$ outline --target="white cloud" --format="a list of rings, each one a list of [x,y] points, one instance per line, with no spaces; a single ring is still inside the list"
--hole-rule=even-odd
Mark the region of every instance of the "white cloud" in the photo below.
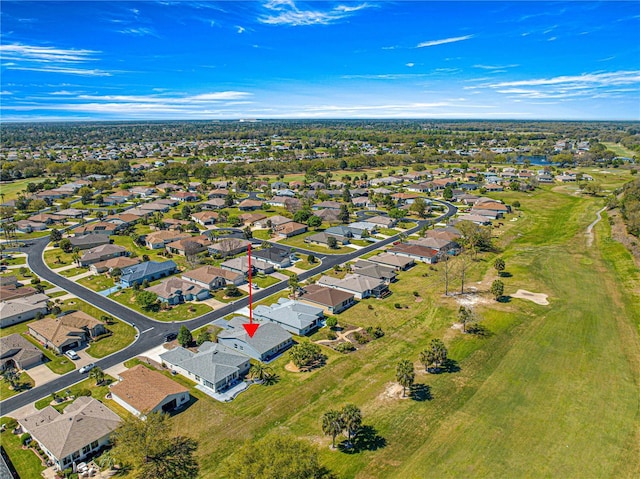
[[[117,31],[123,34],[135,36],[153,36],[159,38],[159,36],[154,29],[145,27],[137,27],[133,28],[126,28]]]
[[[297,6],[293,0],[271,0],[263,6],[271,12],[275,12],[258,17],[258,21],[265,24],[274,25],[307,26],[305,25],[327,25],[341,20],[350,16],[354,13],[373,6],[366,3],[355,5],[339,5],[329,10],[318,10],[302,9]]]
[[[564,84],[591,84],[600,86],[632,84],[640,82],[640,70],[626,71],[608,72],[592,73],[573,76],[561,76],[549,78],[534,79],[495,83],[487,86],[497,88],[519,86],[559,85]]]
[[[95,56],[99,51],[83,49],[72,49],[58,48],[51,46],[39,46],[16,43],[14,44],[0,45],[0,54],[4,60],[11,60],[1,65],[11,70],[35,71],[85,76],[111,76],[111,73],[97,69],[89,68],[84,68],[84,64],[96,60]]]
[[[81,49],[67,49],[44,46],[35,46],[19,44],[8,44],[6,45],[0,45],[0,53],[5,60],[19,60],[42,63],[73,63],[84,62],[93,60],[93,55],[101,52]]]
[[[415,65],[415,63],[409,62],[410,63],[406,63],[406,66],[410,68],[414,67]]]
[[[497,65],[492,65],[476,64],[472,66],[475,68],[486,70],[503,70],[509,68],[514,68],[519,66],[519,64]]]
[[[240,26],[236,26],[237,30],[237,33],[240,34],[241,34],[247,30],[244,27]]]
[[[466,36],[452,37],[443,39],[433,40],[428,41],[420,43],[415,48],[419,48],[430,47],[445,44],[458,42],[463,41],[470,39],[474,37],[474,35],[464,35]]]

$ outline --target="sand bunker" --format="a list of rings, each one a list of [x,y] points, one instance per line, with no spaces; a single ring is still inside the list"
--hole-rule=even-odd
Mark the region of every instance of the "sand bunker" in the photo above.
[[[388,383],[385,391],[378,396],[378,400],[402,399],[408,398],[408,395],[403,398],[402,396],[403,388],[397,383]]]
[[[542,305],[549,305],[548,295],[540,293],[535,293],[520,289],[514,294],[509,295],[513,298],[516,298],[529,300],[537,304]]]

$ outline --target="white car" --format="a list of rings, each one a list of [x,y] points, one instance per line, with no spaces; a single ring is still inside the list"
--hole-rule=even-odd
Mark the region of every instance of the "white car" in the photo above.
[[[95,365],[94,363],[90,363],[80,368],[79,371],[82,374],[87,373],[96,366]]]
[[[69,357],[69,358],[73,360],[77,360],[80,358],[78,354],[73,350],[69,350],[65,352],[65,355]]]

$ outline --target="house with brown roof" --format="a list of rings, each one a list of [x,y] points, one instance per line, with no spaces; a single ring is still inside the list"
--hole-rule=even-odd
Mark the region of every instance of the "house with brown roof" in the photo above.
[[[111,434],[121,423],[120,417],[100,402],[91,397],[83,396],[78,398],[61,413],[49,405],[40,411],[19,420],[20,426],[31,435],[58,470],[63,470],[71,467],[74,462],[78,463],[84,459],[95,454],[101,449],[109,444]]]
[[[167,244],[166,247],[167,252],[184,256],[196,254],[206,250],[211,243],[208,237],[201,235],[199,236],[191,237],[172,242]]]
[[[89,269],[95,274],[98,274],[106,272],[110,272],[116,268],[123,270],[123,269],[140,263],[140,260],[136,258],[132,258],[125,256],[118,257],[96,263],[90,265]]]
[[[193,221],[204,226],[208,226],[213,225],[217,222],[218,218],[218,213],[210,211],[202,211],[204,212],[194,213],[190,217],[194,220]]]
[[[241,211],[254,211],[261,208],[264,202],[257,200],[246,199],[244,200],[238,204],[238,209]]]
[[[65,220],[65,218],[54,214],[44,213],[36,214],[29,217],[28,220],[33,222],[37,222],[44,223],[48,225],[59,223],[63,223]]]
[[[188,233],[184,233],[176,231],[168,231],[163,230],[149,233],[145,239],[145,244],[147,248],[154,249],[163,249],[169,243],[183,239],[189,238],[192,236]]]
[[[152,370],[140,364],[119,374],[119,382],[110,386],[110,390],[113,400],[135,416],[143,417],[154,412],[168,412],[179,408],[187,404],[190,399],[189,390],[183,386],[157,371]]]
[[[209,290],[214,290],[223,288],[228,284],[235,284],[237,287],[245,282],[245,275],[228,269],[207,265],[182,274],[182,278]]]
[[[8,368],[12,368],[18,370],[24,370],[41,363],[43,355],[39,349],[19,334],[17,333],[0,338],[0,372]]]
[[[242,221],[245,226],[253,226],[262,221],[268,218],[266,215],[261,213],[243,213],[237,217]]]
[[[275,229],[276,228],[287,223],[293,222],[292,218],[288,218],[281,215],[275,215],[270,217],[266,217],[263,219],[255,223],[256,226],[263,228],[267,228],[271,227]]]
[[[0,300],[5,301],[30,296],[35,294],[38,292],[36,289],[29,286],[24,286],[17,282],[13,284],[0,285]]]
[[[337,289],[325,287],[315,284],[303,286],[304,294],[298,299],[302,302],[309,303],[313,305],[323,307],[325,314],[338,314],[343,311],[356,304],[354,294],[349,292]]]
[[[170,194],[169,198],[176,201],[183,202],[194,202],[198,200],[198,196],[196,193],[185,191],[175,191]]]
[[[74,236],[78,236],[96,234],[101,234],[112,235],[116,233],[117,227],[114,223],[108,222],[104,222],[100,221],[76,227],[72,231]]]
[[[106,333],[106,329],[104,323],[81,311],[76,311],[54,318],[46,318],[29,324],[29,334],[49,348],[60,354],[68,350],[82,347],[85,343],[91,339]]]
[[[105,261],[114,258],[127,255],[127,249],[121,246],[113,244],[105,244],[88,250],[83,254],[79,260],[80,266],[87,267],[92,264]]]
[[[200,204],[203,210],[206,210],[221,209],[225,207],[225,200],[220,198],[214,198]]]
[[[219,188],[217,189],[211,190],[207,195],[209,200],[210,199],[222,199],[226,198],[229,194],[229,190],[224,188]]]
[[[287,238],[301,234],[307,231],[307,225],[291,221],[273,228],[277,235],[283,237]]]

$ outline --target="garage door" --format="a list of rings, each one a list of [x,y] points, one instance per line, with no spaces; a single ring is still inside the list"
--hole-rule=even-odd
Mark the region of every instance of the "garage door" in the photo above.
[[[177,400],[175,398],[164,405],[162,407],[163,412],[171,411],[172,410],[176,408],[177,404]]]
[[[71,349],[73,349],[79,347],[80,343],[79,342],[76,342],[72,343],[62,347],[62,352],[65,352]]]

